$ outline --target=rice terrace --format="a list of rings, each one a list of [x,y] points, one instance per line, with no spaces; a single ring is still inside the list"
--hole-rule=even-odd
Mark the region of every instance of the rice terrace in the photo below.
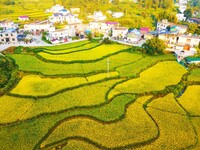
[[[168,150],[179,149],[191,149],[200,150],[200,145],[199,141],[200,137],[200,77],[199,75],[200,69],[195,67],[188,69],[178,63],[173,54],[166,54],[155,56],[151,56],[143,54],[134,47],[119,44],[115,43],[106,45],[85,40],[80,42],[50,47],[21,47],[21,53],[14,53],[6,52],[5,56],[1,56],[1,59],[6,59],[2,62],[12,62],[16,65],[10,79],[14,75],[18,77],[9,84],[13,84],[10,89],[5,87],[6,91],[1,91],[0,104],[1,109],[0,114],[0,149],[5,150],[13,149],[18,150],[45,149],[81,150],[114,149],[135,149],[140,150],[153,149],[164,149]]]

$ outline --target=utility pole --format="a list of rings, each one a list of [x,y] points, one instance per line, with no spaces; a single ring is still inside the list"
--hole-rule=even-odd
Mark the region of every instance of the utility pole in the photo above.
[[[110,77],[109,73],[110,67],[110,60],[111,59],[107,58],[107,77],[109,78]]]

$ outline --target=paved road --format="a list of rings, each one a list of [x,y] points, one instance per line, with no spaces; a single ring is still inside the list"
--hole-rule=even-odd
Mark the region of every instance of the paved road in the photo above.
[[[35,39],[34,42],[30,43],[27,43],[27,44],[23,42],[19,42],[15,44],[10,44],[0,45],[0,52],[10,47],[15,46],[23,46],[28,47],[43,46],[50,46],[61,45],[71,43],[82,41],[86,40],[88,39],[83,39],[71,41],[67,43],[53,44],[48,44],[41,40],[41,36],[33,36],[33,39]]]

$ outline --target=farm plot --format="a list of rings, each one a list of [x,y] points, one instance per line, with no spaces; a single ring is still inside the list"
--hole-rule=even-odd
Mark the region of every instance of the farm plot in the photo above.
[[[44,49],[50,51],[60,51],[70,49],[81,47],[90,43],[92,43],[90,41],[86,40],[78,42],[64,44],[62,45],[51,46],[37,47],[38,48]]]
[[[63,149],[61,150],[71,150],[69,149],[74,150],[99,150],[99,148],[98,148],[93,145],[83,141],[79,140],[69,140],[65,146],[61,148]]]
[[[173,55],[169,54],[170,55],[163,55],[154,57],[150,57],[148,56],[144,58],[130,64],[126,65],[123,66],[116,69],[120,74],[120,76],[131,77],[135,77],[139,75],[139,73],[151,66],[160,61],[175,60],[175,57]]]
[[[24,77],[23,77],[19,84],[9,93],[19,95],[38,96],[46,96],[57,92],[65,88],[67,88],[77,86],[81,84],[83,84],[87,82],[85,78],[75,77],[77,78],[43,78],[37,75],[28,75]]]
[[[64,64],[52,63],[48,62],[44,62],[40,60],[33,56],[29,55],[20,54],[16,54],[8,55],[14,59],[19,67],[19,69],[23,71],[34,72],[40,73],[44,75],[68,75],[72,76],[73,75],[81,75],[91,73],[103,72],[107,72],[108,62],[109,59],[109,65],[110,71],[114,71],[117,67],[125,65],[136,61],[142,58],[142,56],[138,54],[130,53],[126,52],[122,52],[120,53],[115,55],[96,62],[86,63],[82,63]]]
[[[156,109],[163,111],[174,113],[176,113],[182,115],[186,115],[186,114],[183,110],[178,104],[175,99],[173,94],[171,93],[167,95],[166,96],[155,99],[152,100],[151,103],[148,104],[148,107]]]
[[[117,72],[110,72],[109,75],[109,77],[107,73],[103,73],[96,75],[86,77],[88,78],[83,77],[67,78],[58,78],[60,77],[52,78],[45,78],[38,75],[30,75],[24,76],[18,84],[10,93],[13,94],[17,95],[36,96],[45,96],[53,94],[58,92],[64,89],[74,88],[84,84],[88,84],[88,83],[106,79],[111,77],[115,77],[119,75],[118,74]]]
[[[181,79],[182,76],[187,72],[186,69],[175,62],[168,61],[164,61],[157,64],[146,70],[141,73],[139,78],[132,79],[117,85],[109,94],[109,98],[111,98],[115,95],[122,93],[142,93],[146,92],[155,91],[164,90],[165,87],[171,85],[175,85],[179,83]]]
[[[12,89],[0,97],[0,144],[2,149],[30,150],[35,149],[94,149],[136,149],[140,150],[153,149],[171,149],[169,150],[198,148],[199,144],[197,139],[200,134],[199,128],[200,124],[198,119],[200,115],[198,100],[200,93],[198,77],[198,73],[194,69],[187,79],[187,70],[176,62],[174,57],[170,54],[155,56],[148,56],[122,45],[114,44],[98,46],[89,50],[84,49],[91,44],[88,40],[76,43],[49,47],[42,47],[30,48],[34,50],[42,49],[48,52],[56,53],[52,55],[62,59],[66,57],[71,56],[65,60],[50,60],[40,59],[36,55],[20,54],[9,54],[19,66],[19,75],[23,78]],[[183,94],[180,98],[175,98],[172,90],[177,88],[180,81],[185,83],[187,87]],[[70,54],[60,54],[63,52],[70,52]],[[169,88],[165,89],[166,86],[170,86]],[[159,92],[159,96],[155,94]]]
[[[22,120],[36,116],[45,113],[57,112],[63,110],[71,109],[77,107],[82,107],[98,105],[99,104],[104,103],[108,100],[106,100],[106,95],[109,90],[110,87],[120,81],[119,79],[115,79],[117,80],[112,80],[85,86],[77,88],[77,89],[67,91],[59,93],[59,94],[46,98],[38,99],[30,109],[25,113],[21,117]]]
[[[87,51],[79,52],[77,52],[75,56],[72,52],[72,54],[66,54],[56,55],[48,54],[43,52],[39,52],[38,55],[46,60],[55,61],[69,62],[80,61],[82,62],[87,61],[93,61],[97,60],[102,59],[107,56],[117,53],[126,49],[130,48],[130,47],[122,45],[121,45],[116,44],[111,46],[107,45],[102,45]]]
[[[147,145],[137,149],[142,150],[144,150],[151,149],[149,150],[158,149],[174,150],[181,149],[187,149],[191,146],[195,145],[197,141],[195,132],[191,123],[187,116],[183,116],[178,114],[167,112],[161,111],[156,109],[148,108],[147,109],[147,110],[154,119],[159,127],[160,135],[156,141],[148,145]]]
[[[120,118],[120,117],[124,115],[126,106],[131,102],[133,102],[135,98],[133,95],[123,95],[117,97],[111,102],[107,104],[98,106],[96,107],[89,107],[61,112],[62,113],[47,114],[37,118],[33,118],[29,120],[25,120],[25,121],[14,124],[8,125],[3,126],[5,127],[0,128],[0,136],[5,138],[1,138],[0,143],[1,144],[3,149],[10,149],[14,147],[17,149],[33,149],[35,145],[39,149],[37,142],[38,143],[41,138],[44,138],[44,135],[59,121],[66,118],[75,116],[80,115],[90,116],[96,118],[105,122],[108,121],[113,121]]]
[[[189,115],[195,115],[200,116],[200,108],[199,110],[200,106],[200,85],[191,85],[193,86],[188,86],[186,90],[183,94],[178,100],[179,102],[186,110],[187,111],[191,114]]]
[[[193,82],[200,82],[200,68],[199,68],[192,70],[190,75],[188,77],[188,81]]]
[[[25,114],[29,108],[31,108],[34,103],[34,101],[33,99],[21,98],[14,97],[3,95],[5,96],[0,97],[0,108],[1,106],[0,115],[0,124],[13,122],[14,121],[18,121],[23,114]]]
[[[200,144],[200,140],[199,142],[200,136],[200,117],[193,117],[195,118],[191,118],[192,124],[193,124],[195,129],[196,129],[197,134],[198,142],[195,146],[194,150],[199,150]]]
[[[44,48],[43,52],[50,54],[54,54],[57,55],[62,54],[73,53],[82,51],[86,51],[99,46],[101,45],[98,43],[86,43],[88,44],[84,44],[84,45],[72,48],[65,49],[59,50],[45,50]]]
[[[106,124],[95,119],[93,119],[85,117],[79,117],[73,118],[69,120],[64,121],[55,128],[50,135],[41,145],[41,147],[45,146],[53,142],[63,140],[64,138],[77,136],[80,137],[84,137],[90,141],[91,141],[102,147],[110,148],[127,146],[128,145],[144,142],[153,139],[157,136],[158,132],[156,125],[154,123],[146,113],[142,107],[142,105],[137,103],[132,103],[134,104],[130,104],[127,110],[125,118],[119,121]],[[147,99],[150,97],[146,97]]]

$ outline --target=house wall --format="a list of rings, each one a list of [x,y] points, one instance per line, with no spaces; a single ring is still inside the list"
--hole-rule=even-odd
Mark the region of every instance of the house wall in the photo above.
[[[81,23],[81,20],[77,18],[77,17],[73,15],[71,16],[66,15],[62,16],[60,15],[58,16],[54,16],[50,17],[50,19],[49,20],[54,23],[57,22],[58,22],[62,23],[66,21],[67,22],[69,23],[67,24]]]
[[[128,33],[128,29],[120,30],[113,29],[112,37],[115,37],[122,36],[122,38],[126,37],[127,33]]]
[[[67,29],[59,31],[49,32],[49,35],[47,37],[48,40],[57,39],[67,37],[71,36],[69,37],[75,36],[75,29],[74,28],[70,28],[68,29]]]
[[[13,22],[8,22],[4,21],[6,22],[2,21],[4,22],[0,22],[0,27],[5,29],[14,28],[12,29],[17,29],[18,28],[18,24],[16,24]]]
[[[2,44],[9,43],[16,43],[17,41],[17,33],[15,32],[10,33],[4,32],[5,33],[0,33],[0,43],[4,43]]]
[[[121,12],[113,12],[112,15],[114,18],[119,18],[123,16],[125,14]]]
[[[24,21],[29,20],[28,16],[27,18],[24,18],[18,17],[19,20]]]
[[[34,31],[39,30],[42,31],[40,30],[49,31],[51,29],[52,31],[52,26],[51,28],[50,24],[25,24],[24,26],[24,30],[29,31]]]
[[[177,36],[174,34],[161,34],[163,35],[159,35],[159,39],[166,41],[164,42],[170,44],[175,44],[177,40]]]
[[[178,21],[185,21],[186,19],[186,17],[184,17],[184,14],[177,14],[176,16],[178,19]]]
[[[178,44],[188,44],[194,47],[198,45],[200,41],[200,36],[199,38],[190,36],[179,36]]]

